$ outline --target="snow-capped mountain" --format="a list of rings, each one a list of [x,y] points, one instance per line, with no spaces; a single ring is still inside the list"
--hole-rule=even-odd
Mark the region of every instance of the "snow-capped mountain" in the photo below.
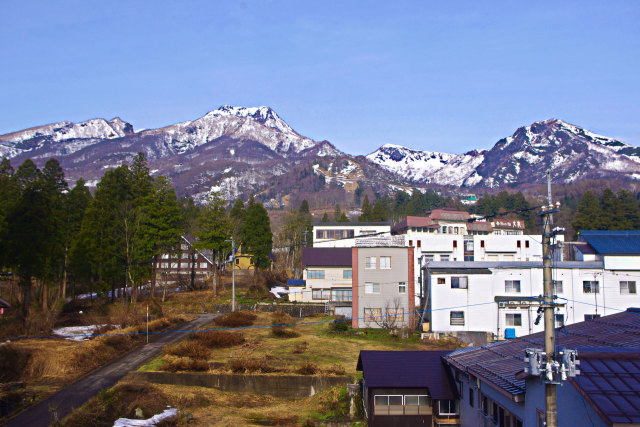
[[[387,144],[368,155],[367,159],[404,178],[416,182],[471,187],[475,186],[498,187],[505,184],[541,182],[547,170],[551,169],[554,182],[570,182],[583,178],[595,178],[619,176],[640,180],[640,149],[610,138],[605,137],[556,119],[550,119],[519,128],[512,136],[499,140],[491,150],[475,150],[461,155],[409,149],[401,146]]]
[[[12,158],[25,153],[33,153],[44,148],[50,156],[67,155],[82,149],[94,143],[107,139],[119,138],[133,133],[133,126],[117,117],[108,121],[104,119],[93,119],[78,123],[73,123],[67,121],[35,127],[24,130],[3,135],[0,135],[0,157]]]
[[[299,135],[270,108],[262,106],[253,108],[235,107],[225,105],[198,119],[177,124],[158,129],[141,132],[142,135],[158,135],[170,146],[176,154],[181,154],[192,150],[197,147],[222,137],[227,137],[239,140],[250,140],[257,141],[277,153],[286,157],[312,147],[316,144],[313,140]]]

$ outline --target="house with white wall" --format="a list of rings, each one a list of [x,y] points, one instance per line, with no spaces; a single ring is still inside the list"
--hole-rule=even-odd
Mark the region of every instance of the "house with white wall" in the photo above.
[[[324,223],[313,223],[313,247],[351,247],[355,246],[355,239],[367,236],[389,236],[391,231],[391,222],[328,222]]]
[[[304,286],[301,291],[300,301],[307,302],[330,303],[335,313],[351,317],[352,285],[352,253],[351,248],[304,248],[302,257]]]

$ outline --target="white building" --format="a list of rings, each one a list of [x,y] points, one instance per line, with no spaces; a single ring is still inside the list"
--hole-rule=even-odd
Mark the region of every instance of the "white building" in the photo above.
[[[364,236],[389,236],[391,232],[391,226],[390,222],[365,222],[361,223],[349,222],[329,222],[325,223],[313,223],[313,247],[341,247],[343,248],[355,246],[355,239]]]

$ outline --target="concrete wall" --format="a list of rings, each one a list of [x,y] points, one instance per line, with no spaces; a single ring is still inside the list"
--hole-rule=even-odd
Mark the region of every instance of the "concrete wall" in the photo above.
[[[383,317],[387,314],[386,309],[404,309],[404,322],[398,322],[395,326],[405,326],[409,324],[410,314],[414,311],[413,262],[413,248],[402,248],[378,247],[376,248],[354,248],[354,255],[353,294],[353,321],[354,327],[380,327],[380,321],[364,321],[365,309],[374,308],[379,308]],[[366,293],[366,283],[376,283],[380,285],[380,292],[375,294]],[[380,258],[384,256],[391,257],[391,268],[386,269],[380,268]],[[366,257],[376,257],[376,268],[366,269]],[[399,282],[406,282],[406,293],[399,293]]]
[[[131,375],[135,378],[153,383],[190,386],[208,387],[230,392],[258,394],[288,399],[302,399],[313,395],[330,387],[347,385],[350,379],[346,377],[297,376],[263,375],[240,375],[193,373],[145,372],[136,372]]]

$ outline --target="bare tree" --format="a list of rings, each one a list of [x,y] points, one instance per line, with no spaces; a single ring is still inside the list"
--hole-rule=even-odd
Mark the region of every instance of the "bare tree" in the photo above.
[[[404,315],[405,317],[404,309],[401,305],[399,297],[392,300],[387,300],[384,307],[382,309],[378,308],[371,308],[369,307],[365,308],[365,317],[364,321],[367,323],[373,323],[379,327],[388,330],[395,330],[404,326]],[[369,311],[370,315],[366,315],[367,311]],[[379,313],[376,313],[375,310],[379,310]]]

